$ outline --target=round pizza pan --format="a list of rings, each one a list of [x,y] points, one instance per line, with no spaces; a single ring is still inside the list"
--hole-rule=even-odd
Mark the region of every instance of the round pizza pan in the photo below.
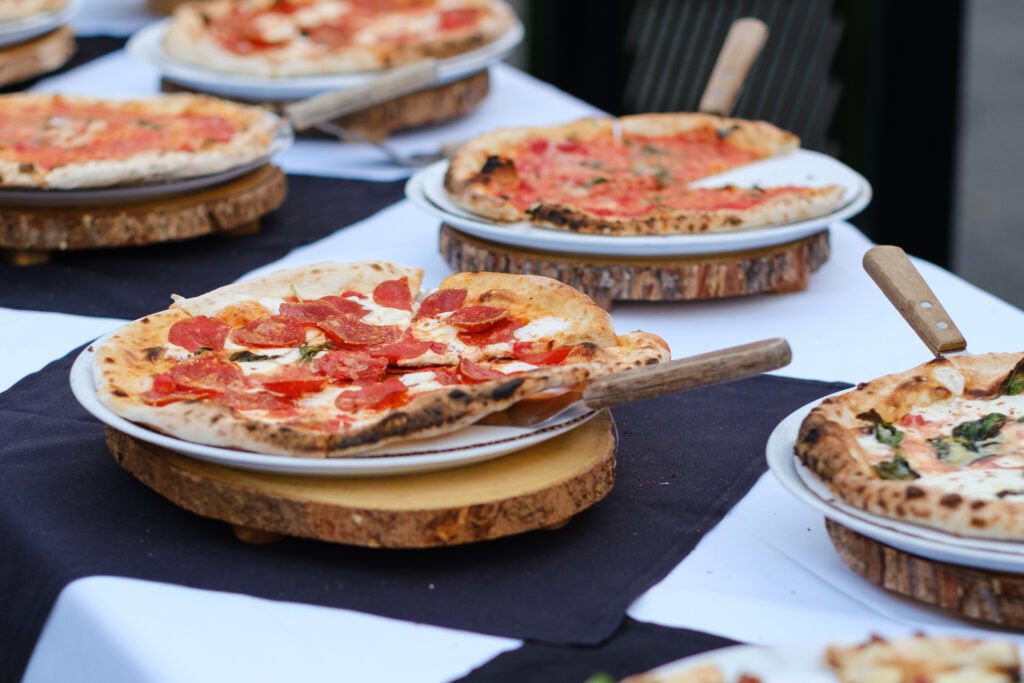
[[[380,75],[380,71],[345,74],[332,74],[278,78],[233,74],[206,69],[174,59],[163,51],[163,38],[172,19],[166,19],[147,26],[132,36],[126,47],[130,55],[156,68],[162,76],[189,88],[230,97],[264,101],[288,101],[302,99],[326,92],[354,86]],[[518,20],[507,32],[490,43],[465,53],[438,60],[438,79],[434,85],[446,84],[479,71],[503,59],[523,40],[524,28]]]
[[[876,516],[842,502],[835,497],[824,483],[800,463],[794,451],[800,426],[806,416],[821,400],[817,400],[802,407],[788,416],[778,425],[769,438],[766,448],[768,466],[781,484],[792,494],[828,518],[872,539],[910,553],[938,561],[1003,572],[1024,573],[1024,543],[960,537],[937,530]]]
[[[498,223],[473,214],[458,206],[447,197],[443,184],[448,162],[441,161],[420,170],[406,184],[406,196],[422,209],[443,221],[471,235],[513,246],[575,254],[633,256],[671,256],[726,253],[784,244],[819,232],[833,223],[847,219],[859,213],[870,203],[872,196],[871,186],[865,178],[842,163],[824,154],[807,150],[798,150],[792,154],[765,160],[697,181],[691,185],[712,187],[732,183],[743,186],[790,184],[814,185],[839,184],[845,189],[841,204],[830,213],[803,221],[713,233],[677,235],[626,236],[592,235],[534,226],[527,223]]]

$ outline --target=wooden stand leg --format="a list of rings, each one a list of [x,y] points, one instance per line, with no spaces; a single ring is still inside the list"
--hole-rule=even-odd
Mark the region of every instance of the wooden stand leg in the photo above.
[[[281,534],[241,525],[233,524],[232,529],[238,539],[244,542],[256,545],[264,545],[277,542],[285,537]]]
[[[258,219],[225,231],[225,234],[235,237],[251,236],[260,232],[260,224]]]

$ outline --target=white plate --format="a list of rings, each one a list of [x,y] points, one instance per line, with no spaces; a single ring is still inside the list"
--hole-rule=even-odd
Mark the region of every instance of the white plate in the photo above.
[[[647,672],[652,680],[669,682],[676,676],[702,665],[714,664],[719,667],[727,681],[736,681],[743,673],[758,677],[764,683],[834,683],[838,680],[824,662],[823,655],[828,643],[802,643],[773,647],[746,645],[736,645],[695,655],[663,665]]]
[[[130,55],[153,66],[164,76],[182,85],[206,92],[232,97],[273,101],[295,100],[309,97],[328,91],[341,89],[362,83],[383,72],[378,71],[346,74],[334,74],[277,78],[232,74],[206,69],[174,59],[163,51],[163,37],[172,19],[166,19],[147,26],[132,36],[126,47]],[[524,28],[518,21],[508,31],[490,43],[474,50],[438,61],[438,85],[454,81],[485,68],[507,56],[523,38]]]
[[[49,12],[10,21],[0,22],[0,47],[12,45],[24,42],[53,30],[67,23],[77,12],[81,4],[81,0],[69,0],[64,8],[56,12]]]
[[[794,452],[800,425],[812,408],[819,404],[819,399],[802,407],[783,420],[772,433],[767,442],[766,451],[769,468],[788,491],[832,520],[866,536],[904,551],[940,561],[991,570],[1018,573],[1024,572],[1024,543],[959,537],[933,529],[876,516],[842,502],[835,497],[824,483],[800,463]]]
[[[266,153],[257,159],[242,165],[211,174],[200,176],[105,187],[63,190],[55,189],[0,188],[0,206],[36,206],[54,207],[77,206],[98,206],[161,199],[194,192],[221,184],[245,174],[265,164],[274,156],[290,147],[294,140],[294,134],[291,127],[281,119],[277,132]]]
[[[471,235],[515,246],[578,254],[649,256],[725,253],[782,244],[819,232],[831,224],[854,216],[867,206],[873,194],[867,180],[844,164],[824,154],[807,150],[798,150],[788,155],[764,160],[690,183],[695,187],[714,187],[732,183],[742,186],[795,184],[817,186],[840,184],[845,190],[838,207],[829,214],[798,222],[722,232],[693,235],[613,236],[583,234],[534,226],[527,223],[497,223],[476,215],[456,205],[446,194],[443,183],[448,162],[443,160],[422,169],[410,178],[406,186],[406,196],[416,204],[439,219]]]
[[[385,446],[379,450],[353,457],[328,459],[292,457],[257,453],[194,443],[156,432],[118,416],[97,399],[93,371],[95,359],[94,348],[102,344],[110,334],[87,346],[73,364],[70,375],[71,391],[84,408],[103,423],[133,437],[189,457],[241,469],[263,472],[336,477],[395,475],[452,468],[499,457],[547,440],[573,429],[595,416],[597,412],[579,408],[562,413],[553,423],[541,429],[531,428],[473,425],[446,435]]]

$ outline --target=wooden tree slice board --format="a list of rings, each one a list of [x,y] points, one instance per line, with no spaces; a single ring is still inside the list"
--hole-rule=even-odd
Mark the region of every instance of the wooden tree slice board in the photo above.
[[[374,140],[382,140],[394,132],[444,122],[464,115],[476,108],[489,92],[490,82],[488,70],[484,69],[459,80],[401,96],[337,118],[331,121],[337,125]],[[250,100],[239,98],[228,98],[240,102],[262,106],[280,114],[286,103]],[[195,92],[194,88],[187,87],[167,79],[161,79],[161,89],[167,92],[184,91]]]
[[[924,603],[935,606],[959,616],[1009,627],[1024,628],[1024,575],[985,570],[946,563],[911,554],[867,537],[831,520],[826,519],[826,527],[833,544],[845,563],[853,570],[868,580],[886,589]]]
[[[109,427],[106,441],[119,464],[145,484],[174,503],[197,514],[231,523],[242,540],[260,542],[286,535],[368,547],[413,548],[456,545],[493,539],[536,529],[558,527],[608,494],[614,485],[616,443],[610,413],[604,411],[576,429],[516,453],[459,468],[425,473],[382,477],[318,478],[243,471],[193,459],[132,438]]]
[[[166,14],[171,14],[176,7],[192,0],[147,0],[146,4],[149,10],[157,13]]]
[[[284,173],[277,167],[267,164],[252,172],[223,184],[193,193],[139,202],[88,207],[3,207],[0,211],[0,254],[9,264],[24,265],[46,261],[50,252],[108,247],[136,246],[187,239],[217,232],[245,234],[258,229],[258,219],[282,205],[287,193],[287,181]]]
[[[727,253],[661,257],[625,257],[601,255],[573,255],[506,245],[466,234],[443,223],[440,230],[440,251],[449,265],[457,271],[488,271],[537,274],[557,279],[582,291],[604,308],[609,308],[612,301],[680,301],[799,291],[807,287],[810,273],[815,271],[829,258],[828,230],[781,245]]]
[[[23,43],[0,48],[0,87],[22,82],[49,72],[61,67],[70,59],[76,48],[73,30],[69,27],[62,27],[53,31]]]

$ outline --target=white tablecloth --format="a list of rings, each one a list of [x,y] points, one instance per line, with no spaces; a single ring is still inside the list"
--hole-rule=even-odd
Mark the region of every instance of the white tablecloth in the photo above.
[[[519,642],[355,613],[113,577],[89,577],[67,585],[55,605],[26,672],[25,681],[244,681],[319,680],[442,681],[457,677]],[[821,516],[788,496],[768,473],[671,574],[636,601],[628,613],[639,620],[698,629],[741,640],[761,643],[859,637],[868,633],[955,632],[983,635],[992,633],[884,592],[845,569],[824,535]],[[804,292],[677,304],[618,304],[612,314],[619,330],[646,329],[665,337],[677,357],[775,336],[788,338],[794,352],[794,362],[779,373],[804,378],[855,382],[917,365],[928,352],[861,270],[860,259],[871,243],[851,225],[837,224],[831,230],[832,255]],[[424,267],[428,286],[451,272],[437,252],[437,222],[407,202],[402,202],[252,274],[316,260],[382,258]],[[18,333],[0,336],[0,348],[10,360],[0,374],[1,388],[111,327],[116,321],[0,309],[0,328]],[[1016,349],[1024,335],[1024,313],[935,266],[917,263],[976,352]],[[535,123],[563,121],[591,108],[506,66],[497,69],[495,103],[508,97],[532,104],[513,113]],[[149,92],[153,81],[117,54],[41,88],[93,89],[98,74],[124,70],[117,88]],[[282,159],[289,170],[327,174],[347,161],[324,148]],[[472,117],[426,134],[420,143],[434,144],[479,130]],[[19,339],[51,340],[30,348]]]

